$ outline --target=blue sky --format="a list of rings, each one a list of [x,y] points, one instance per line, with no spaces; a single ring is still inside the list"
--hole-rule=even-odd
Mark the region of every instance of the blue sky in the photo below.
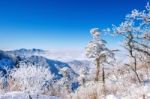
[[[148,0],[0,0],[0,49],[7,49],[30,48],[53,49],[83,49],[89,41],[91,37],[89,30],[94,27],[98,27],[102,29],[110,27],[114,24],[118,25],[122,21],[123,21],[126,14],[131,12],[132,9],[137,9],[142,10],[146,4]],[[117,42],[121,39],[108,36],[103,35],[103,38],[108,41],[108,45],[112,45],[115,46]]]

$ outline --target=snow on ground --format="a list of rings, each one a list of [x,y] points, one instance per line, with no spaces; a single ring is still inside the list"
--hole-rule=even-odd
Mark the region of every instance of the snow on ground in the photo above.
[[[108,95],[107,94],[106,99],[121,99],[119,97],[112,95]]]
[[[41,95],[33,94],[29,95],[28,93],[22,92],[9,92],[7,93],[3,94],[5,95],[0,95],[0,99],[61,99],[59,97],[51,96]]]

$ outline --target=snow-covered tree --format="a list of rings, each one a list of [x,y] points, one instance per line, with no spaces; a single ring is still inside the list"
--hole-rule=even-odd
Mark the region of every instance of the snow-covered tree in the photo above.
[[[87,79],[88,71],[88,70],[84,68],[80,70],[80,74],[78,79],[81,85],[84,85]]]
[[[104,67],[101,67],[104,65],[101,65],[105,62],[107,62],[107,58],[109,57],[113,57],[113,55],[112,51],[107,48],[106,49],[105,43],[106,45],[106,41],[102,40],[100,37],[100,33],[98,28],[94,28],[90,30],[91,35],[92,33],[93,38],[89,43],[86,48],[86,56],[91,59],[96,63],[96,69],[97,67],[96,72],[95,81],[99,81],[100,79],[99,80],[100,72],[100,66],[102,69],[102,80],[104,84],[105,80]]]
[[[72,92],[71,85],[73,81],[72,80],[72,79],[69,74],[70,70],[68,67],[63,67],[62,69],[61,67],[59,74],[63,75],[62,76],[59,80],[58,78],[53,85],[53,94],[64,98],[66,96],[70,93]]]
[[[30,93],[34,92],[32,93],[39,93],[37,94],[46,93],[44,92],[49,91],[50,85],[52,82],[53,75],[51,73],[48,68],[43,67],[41,66],[29,64],[28,65],[26,64],[21,64],[20,63],[19,68],[14,68],[10,74],[10,79],[9,83],[10,83],[11,90],[18,90],[25,91]]]

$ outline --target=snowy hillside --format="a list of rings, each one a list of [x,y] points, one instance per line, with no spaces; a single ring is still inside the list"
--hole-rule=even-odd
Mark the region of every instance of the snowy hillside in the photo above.
[[[29,79],[34,79],[34,78],[38,79],[42,79],[40,78],[34,77],[37,75],[33,73],[36,72],[38,72],[38,68],[41,69],[47,68],[52,75],[52,78],[48,79],[51,81],[46,81],[42,84],[45,86],[37,85],[38,86],[42,88],[47,88],[43,91],[46,92],[49,90],[55,88],[55,90],[66,90],[65,88],[67,85],[69,89],[72,90],[77,89],[75,88],[79,87],[79,82],[78,78],[80,77],[81,70],[84,70],[89,71],[89,70],[91,63],[87,60],[86,60],[79,54],[82,52],[78,52],[78,51],[74,53],[72,52],[59,52],[53,51],[55,52],[46,51],[39,49],[18,49],[20,50],[4,51],[0,51],[0,72],[2,72],[4,78],[0,79],[1,82],[6,88],[5,90],[1,90],[1,94],[2,92],[4,94],[0,97],[3,99],[7,99],[11,97],[13,98],[11,99],[16,99],[16,97],[19,99],[21,99],[17,97],[28,97],[24,99],[28,99],[29,98],[27,94],[23,93],[9,92],[11,93],[5,93],[6,90],[8,90],[7,87],[8,87],[7,84],[10,81],[4,80],[1,79],[7,79],[8,74],[9,75],[12,75],[13,79],[23,80],[28,82],[28,80],[27,80],[30,75],[32,77]],[[56,99],[52,97],[40,96],[41,98],[39,99]],[[15,87],[10,86],[9,89],[11,88],[11,90],[18,88],[16,85],[12,85]],[[30,90],[34,91],[35,90],[33,86],[32,90],[27,88],[27,90],[31,92]],[[25,83],[21,81],[22,82],[16,82],[22,84],[22,83],[26,84]],[[48,94],[52,94],[52,90],[48,92],[50,93]],[[25,74],[27,77],[25,78],[24,79]],[[50,84],[50,86],[46,86],[48,85],[46,84]],[[23,87],[21,90],[25,90]],[[67,75],[64,73],[67,72]],[[23,70],[26,69],[27,71]],[[42,71],[45,72],[45,71],[46,70]],[[46,97],[44,98],[43,98],[42,97]]]
[[[17,63],[22,62],[30,63],[34,64],[38,64],[44,66],[50,66],[53,71],[53,72],[58,73],[58,68],[66,67],[71,68],[71,67],[74,68],[76,66],[80,66],[81,64],[84,68],[85,65],[87,67],[90,63],[87,61],[86,63],[86,58],[83,57],[85,57],[82,53],[81,51],[73,51],[75,52],[71,51],[70,52],[66,51],[68,52],[60,51],[46,51],[39,49],[18,49],[20,50],[5,51],[1,51],[0,54],[0,61],[1,67],[4,66],[15,66]],[[72,66],[73,64],[74,66],[74,67]],[[69,65],[70,63],[70,67]]]
[[[30,94],[22,92],[10,92],[6,93],[4,95],[0,95],[0,99],[61,99],[58,97],[52,96],[40,95],[34,94]]]
[[[14,66],[16,62],[16,57],[12,57],[14,56],[8,54],[7,52],[1,51],[0,52],[0,67],[6,66],[10,66],[10,68],[13,64]]]

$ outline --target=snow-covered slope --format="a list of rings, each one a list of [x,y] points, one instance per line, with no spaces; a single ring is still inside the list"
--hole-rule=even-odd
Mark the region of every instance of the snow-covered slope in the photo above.
[[[11,55],[10,55],[7,53],[3,51],[0,51],[0,67],[7,66],[15,65],[16,61],[16,58]]]
[[[36,66],[40,66],[48,68],[50,73],[54,74],[53,78],[54,82],[58,84],[55,85],[62,86],[60,85],[65,86],[63,85],[66,81],[66,77],[68,80],[69,88],[72,90],[76,89],[79,85],[79,82],[78,77],[80,77],[80,71],[84,69],[88,70],[90,66],[91,63],[82,56],[83,55],[82,52],[78,51],[72,51],[68,52],[62,51],[59,52],[55,51],[46,51],[39,49],[19,49],[21,50],[5,51],[0,51],[0,73],[2,70],[3,74],[7,74],[10,75],[9,72],[10,74],[9,70],[8,73],[5,68],[6,67],[10,67],[10,70],[14,68],[14,67],[18,67],[15,69],[25,65],[19,65],[22,64],[22,63],[27,65],[28,66],[32,66],[30,65]],[[24,93],[15,93],[11,92],[13,93],[7,93],[4,95],[0,97],[0,99],[29,99],[28,94]],[[42,96],[42,95],[39,97],[45,97],[43,98],[38,98],[41,99],[52,99],[54,98],[53,97],[48,98],[50,97]],[[67,74],[65,79],[64,73],[63,69],[67,69]],[[28,98],[17,98],[23,96]]]
[[[69,65],[68,63],[63,62],[55,60],[48,59],[44,57],[40,56],[32,56],[30,57],[24,58],[20,61],[22,62],[34,64],[38,64],[40,66],[48,67],[51,73],[55,75],[55,78],[59,78],[58,79],[63,75],[60,74],[60,70],[65,67],[66,69],[67,67],[70,72],[69,76],[71,76],[73,78],[77,76],[77,75],[74,71]]]
[[[89,65],[90,67],[90,62],[86,60],[85,59],[81,51],[70,51],[66,52],[62,51],[46,51],[39,49],[18,49],[20,50],[6,51],[0,51],[0,71],[2,68],[2,70],[7,66],[12,68],[16,66],[21,62],[27,64],[38,64],[40,66],[48,67],[51,73],[54,74],[55,78],[60,79],[62,76],[62,74],[60,74],[60,70],[65,67],[66,69],[67,67],[69,71],[69,75],[72,79],[77,77],[78,76],[80,72],[79,71],[83,69],[87,69],[88,70]],[[80,57],[82,58],[79,58]]]

